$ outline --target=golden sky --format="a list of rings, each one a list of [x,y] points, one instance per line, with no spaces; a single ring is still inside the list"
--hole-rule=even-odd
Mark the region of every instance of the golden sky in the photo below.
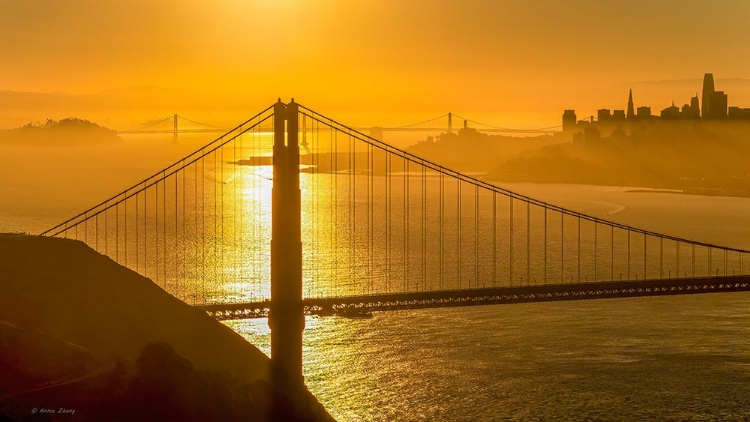
[[[498,113],[553,113],[556,120],[564,109],[625,108],[628,82],[697,79],[712,71],[716,78],[750,78],[750,0],[640,0],[618,1],[586,0],[223,0],[0,0],[0,90],[43,92],[91,93],[118,88],[147,85],[251,98],[249,104],[267,104],[279,97],[294,97],[308,105],[325,110],[370,110],[382,115],[401,113],[429,118],[448,111],[485,117]],[[666,107],[672,98],[641,91],[635,98],[652,101],[654,109]],[[701,86],[675,92],[676,103],[685,103]],[[750,107],[750,98],[730,93],[729,104]],[[604,93],[599,87],[616,87]]]

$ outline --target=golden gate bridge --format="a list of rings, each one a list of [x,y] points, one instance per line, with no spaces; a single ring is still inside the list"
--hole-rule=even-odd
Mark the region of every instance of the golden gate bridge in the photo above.
[[[121,264],[149,278],[170,293],[219,319],[268,317],[272,330],[272,357],[285,373],[301,378],[301,339],[305,314],[363,316],[375,311],[567,300],[744,291],[750,290],[750,277],[743,259],[750,251],[657,232],[610,221],[523,195],[456,171],[383,142],[299,104],[278,102],[168,167],[41,234],[78,239]]]

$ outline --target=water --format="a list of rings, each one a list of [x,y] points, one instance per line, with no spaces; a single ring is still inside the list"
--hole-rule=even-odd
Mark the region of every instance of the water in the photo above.
[[[304,341],[305,378],[309,388],[338,420],[384,421],[399,420],[494,420],[506,419],[543,420],[740,420],[750,418],[750,293],[598,300],[590,301],[528,304],[378,313],[370,320],[308,317]],[[627,193],[628,189],[591,186],[514,184],[515,190],[615,220],[678,235],[739,247],[749,247],[750,200],[653,193]],[[264,320],[229,321],[225,322],[269,354],[268,329]]]
[[[697,420],[716,419],[734,420],[750,418],[750,314],[750,293],[511,305],[378,313],[371,319],[307,318],[304,353],[306,385],[338,420],[482,420],[515,419]],[[628,193],[626,188],[567,185],[512,184],[507,186],[522,193],[604,218],[678,236],[743,248],[750,247],[750,200],[655,193]],[[46,178],[19,177],[20,169],[10,170],[6,162],[0,188],[0,229],[38,232],[127,184],[133,176],[144,177],[146,170],[129,168],[118,177],[119,185],[92,184],[88,177],[73,178],[81,195],[44,186],[58,178],[71,179],[70,170],[59,170]],[[307,241],[328,248],[320,256],[317,284],[338,271],[331,248],[348,253],[351,238],[356,251],[369,249],[366,231],[333,233],[331,217],[347,223],[346,207],[337,212],[317,214],[318,236]],[[228,325],[269,353],[268,327],[265,320],[227,321]],[[237,256],[257,266],[246,270],[267,268],[268,228],[256,225],[258,242]],[[253,169],[243,168],[226,175],[248,183],[234,192],[246,192],[250,201],[269,188],[266,183],[251,174]],[[473,228],[469,222],[461,228],[468,258],[460,282],[455,278],[446,282],[469,284],[474,273]],[[245,291],[262,285],[262,276],[212,290],[215,299],[244,297]],[[525,250],[525,207],[516,207],[517,252]],[[514,281],[528,280],[526,262],[517,257]],[[376,277],[380,283],[398,279],[402,268]],[[266,212],[267,205],[253,202],[245,216]],[[467,217],[473,217],[472,192],[464,192]],[[447,239],[456,235],[455,227],[447,227],[446,250],[454,250]],[[577,273],[574,263],[568,262],[563,278]],[[488,275],[492,266],[482,259],[481,274]],[[385,262],[382,248],[376,247],[377,263]],[[418,253],[411,258],[417,280]],[[44,162],[51,166],[56,156],[49,154]],[[434,235],[428,250],[437,251]],[[102,161],[103,169],[119,161]],[[499,262],[501,272],[508,270],[506,262]],[[530,271],[541,272],[539,265],[530,265]],[[406,261],[394,253],[393,263]],[[308,174],[302,182],[315,184]],[[574,239],[566,233],[566,247]],[[576,226],[565,221],[567,231]],[[555,250],[561,245],[550,239]],[[360,286],[343,286],[356,291]],[[316,180],[331,180],[329,175]]]

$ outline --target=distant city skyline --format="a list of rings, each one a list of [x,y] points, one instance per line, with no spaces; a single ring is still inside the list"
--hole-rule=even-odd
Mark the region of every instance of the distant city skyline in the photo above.
[[[705,120],[709,121],[738,120],[750,121],[750,108],[734,106],[729,106],[728,94],[723,91],[717,91],[713,73],[704,73],[700,100],[697,92],[690,100],[679,108],[672,99],[672,105],[661,110],[658,115],[652,112],[651,106],[645,105],[638,105],[636,113],[632,87],[628,92],[627,113],[624,109],[612,109],[602,108],[597,110],[596,118],[592,115],[582,119],[577,115],[574,109],[565,109],[562,116],[563,133],[585,133],[587,138],[600,136],[590,130],[595,123],[598,128],[608,126],[608,132],[625,134],[626,130],[623,126],[626,122],[648,122],[654,119],[667,120]],[[627,129],[631,134],[634,130],[632,124]]]

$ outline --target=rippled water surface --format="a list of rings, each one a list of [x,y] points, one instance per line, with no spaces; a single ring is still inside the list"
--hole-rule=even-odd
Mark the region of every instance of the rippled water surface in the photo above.
[[[309,388],[338,420],[384,421],[397,420],[487,420],[510,419],[553,420],[750,420],[750,292],[687,296],[617,299],[376,313],[372,319],[308,318],[305,334],[305,376]],[[517,184],[514,189],[623,222],[738,247],[747,247],[750,240],[750,200],[735,198],[718,198],[656,193],[627,193],[627,189],[587,186]],[[268,353],[270,348],[265,319],[226,322]]]
[[[718,419],[740,420],[750,418],[750,293],[687,297],[623,299],[382,313],[369,320],[309,319],[305,336],[305,370],[308,387],[338,420],[480,420],[514,419],[695,420]],[[269,353],[268,337],[263,335],[265,321],[252,320],[227,323]]]

